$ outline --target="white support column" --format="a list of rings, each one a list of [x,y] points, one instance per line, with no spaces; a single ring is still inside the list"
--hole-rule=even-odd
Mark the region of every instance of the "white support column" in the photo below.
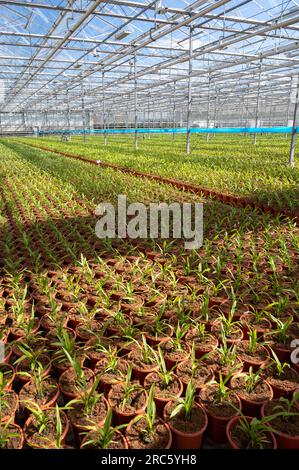
[[[102,75],[102,106],[103,122],[104,140],[104,144],[107,145],[107,141],[106,126],[106,109],[105,96],[104,81],[105,77],[105,73],[103,70]]]
[[[291,143],[290,156],[289,163],[291,167],[294,167],[295,159],[295,155],[297,136],[297,113],[298,109],[299,93],[299,76],[298,74],[297,81],[297,88],[295,102],[295,106],[293,119],[293,123],[292,136]]]
[[[69,90],[67,90],[67,124],[68,130],[69,132],[71,128],[70,119],[70,111],[69,94]]]
[[[175,134],[174,130],[176,127],[176,81],[174,81],[173,88],[173,139],[175,138]]]
[[[210,95],[211,81],[211,77],[209,73],[208,86],[208,99],[207,116],[207,128],[209,128],[210,124]],[[206,140],[208,143],[210,136],[210,135],[211,134],[207,133]]]
[[[258,127],[259,117],[259,113],[260,97],[261,79],[262,60],[261,58],[260,61],[259,70],[258,87],[257,96],[256,107],[255,126],[256,129]],[[257,134],[254,134],[254,138],[253,142],[255,146],[257,142]]]
[[[190,155],[191,149],[191,124],[192,102],[192,82],[193,60],[192,56],[193,52],[193,28],[194,27],[190,26],[189,33],[189,66],[188,89],[188,93],[187,116],[187,122],[186,149],[186,153]]]
[[[218,91],[215,85],[215,94],[214,111],[214,119],[213,117],[214,124],[214,128],[216,128],[217,119],[217,115],[218,99]],[[215,132],[214,135],[215,137]]]
[[[135,137],[134,141],[135,145],[135,150],[138,150],[138,104],[137,85],[137,59],[136,50],[134,53],[134,123],[135,133],[134,131]]]
[[[86,142],[86,127],[85,110],[84,92],[84,86],[82,81],[81,83],[81,94],[82,92],[81,101],[82,118],[83,134],[83,140],[85,144]]]

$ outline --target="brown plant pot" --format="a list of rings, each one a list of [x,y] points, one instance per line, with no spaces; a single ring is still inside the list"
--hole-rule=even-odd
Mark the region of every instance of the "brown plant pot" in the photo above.
[[[196,329],[191,329],[186,335],[185,339],[187,343],[191,346],[194,339],[195,349],[195,355],[197,359],[199,359],[203,356],[209,352],[213,351],[217,348],[219,343],[217,338],[211,334],[211,335],[208,336],[208,340],[205,342],[201,342],[196,334]],[[195,339],[198,338],[198,340]]]
[[[76,386],[75,381],[74,370],[69,368],[60,375],[59,382],[59,387],[61,392],[67,401],[75,399],[80,397],[83,392]],[[92,388],[94,380],[94,372],[89,369],[84,367],[84,372],[86,379],[89,383],[89,390]]]
[[[262,323],[261,325],[255,324],[253,322],[254,316],[255,315],[250,313],[246,313],[241,315],[240,320],[242,327],[244,338],[242,339],[248,339],[248,333],[250,328],[252,329],[256,329],[258,338],[263,338],[264,334],[270,331],[271,329],[271,323],[268,319],[264,318],[263,317]]]
[[[142,415],[145,411],[147,406],[148,400],[148,396],[145,390],[143,390],[144,396],[145,397],[144,404],[140,408],[132,410],[131,412],[126,412],[121,410],[117,404],[117,399],[121,394],[121,390],[117,390],[125,385],[122,381],[118,384],[112,386],[108,394],[108,400],[109,406],[113,409],[114,421],[115,425],[119,426],[120,425],[127,424],[134,418],[138,415]]]
[[[280,449],[299,449],[299,434],[295,435],[290,434],[277,430],[276,429],[275,436],[275,437],[277,441],[277,447]],[[268,416],[267,411],[267,403],[266,403],[262,406],[261,411],[261,416],[263,417]],[[274,430],[275,428],[275,422],[271,421],[270,425]]]
[[[248,340],[242,341],[237,346],[237,353],[240,358],[243,362],[243,370],[244,372],[248,372],[251,366],[254,373],[255,372],[259,369],[265,366],[269,359],[269,357],[267,349],[263,346],[258,346],[260,347],[260,351],[262,351],[264,356],[265,356],[265,359],[259,358],[258,360],[256,356],[251,356],[241,351],[239,353],[239,349],[244,342],[245,342],[245,344],[249,341]]]
[[[168,341],[170,341],[173,333],[173,330],[171,326],[169,324],[168,326],[168,330],[165,336],[158,336],[152,335],[148,333],[145,333],[145,335],[147,342],[150,346],[156,346],[160,343]]]
[[[238,327],[234,327],[234,331],[235,333],[233,337],[229,336],[226,337],[226,341],[228,346],[240,343],[243,339],[244,334],[243,333],[242,329]],[[212,325],[211,329],[211,333],[215,335],[219,342],[222,343],[221,330],[220,322],[216,322]]]
[[[7,444],[5,448],[8,449],[12,449],[17,450],[23,449],[24,445],[24,434],[22,428],[18,425],[14,423],[11,423],[9,426],[9,432],[16,433],[18,433],[19,437],[19,439],[15,437],[11,439],[10,438],[9,444]]]
[[[199,372],[192,380],[194,386],[198,392],[209,382],[215,379],[214,372],[205,365],[203,364],[200,368],[202,372],[201,374],[199,370]],[[185,370],[186,366],[191,361],[187,360],[179,364],[176,369],[176,374],[183,384],[184,392],[185,392],[189,383],[191,379],[191,374],[187,374]],[[198,374],[201,380],[197,379]]]
[[[170,393],[169,396],[162,397],[160,392],[160,396],[159,397],[159,392],[156,391],[156,387],[155,386],[154,397],[154,398],[158,415],[161,417],[163,416],[163,411],[166,404],[174,398]],[[154,372],[147,375],[144,380],[144,386],[147,391],[149,390],[152,384],[153,383],[157,383],[159,382],[159,378],[158,373]],[[182,395],[183,391],[183,385],[181,381],[175,376],[174,377],[175,382],[176,380],[177,386],[177,390],[175,394],[176,398]]]
[[[54,379],[49,378],[51,382],[52,380],[54,385],[57,384],[55,389],[53,389],[53,393],[48,397],[46,401],[42,402],[38,402],[36,397],[33,396],[32,398],[39,406],[42,410],[45,410],[50,408],[54,406],[58,401],[60,395],[60,391],[57,383],[55,379],[55,383],[54,382]],[[21,402],[26,399],[27,399],[30,394],[30,393],[34,388],[34,384],[32,381],[28,381],[30,382],[25,383],[21,389],[19,393],[19,397]],[[22,405],[25,409],[26,407],[26,403],[23,402]],[[44,380],[49,379],[48,377]]]
[[[162,431],[154,433],[151,442],[144,442],[141,437],[143,431],[146,427],[146,423],[143,423],[142,419],[136,423],[134,419],[129,423],[126,429],[125,434],[128,443],[129,449],[160,449],[170,449],[172,444],[172,434],[168,425],[161,418],[157,418],[155,424],[157,430]],[[163,440],[164,444],[161,444],[162,438],[161,440],[160,436],[163,432]]]
[[[19,405],[19,400],[18,396],[15,391],[11,390],[7,391],[6,390],[5,393],[4,401],[9,407],[8,414],[1,417],[1,423],[5,423],[10,420],[11,423],[14,423],[15,415],[18,409]],[[8,402],[7,396],[9,396],[9,400]]]
[[[141,363],[143,362],[138,362],[139,365],[131,359],[136,353],[136,351],[131,351],[128,356],[128,360],[131,361],[132,366],[133,378],[133,379],[137,380],[143,385],[145,377],[150,373],[155,372],[159,369],[159,365],[152,365],[154,364],[148,365]]]
[[[7,391],[11,390],[16,375],[15,370],[10,364],[4,363],[2,364],[0,364],[0,372],[2,372],[4,374],[9,371],[9,378],[6,379],[7,382],[4,389]],[[5,381],[5,377],[4,375],[4,379]]]
[[[115,450],[128,449],[128,444],[126,438],[118,431],[116,431],[117,441],[114,442],[107,448],[105,450],[111,449]],[[100,447],[92,446],[87,446],[83,445],[87,442],[93,437],[94,433],[95,432],[91,431],[89,433],[85,435],[81,442],[80,449],[101,449]]]
[[[284,346],[279,344],[279,345],[274,342],[271,342],[271,347],[277,356],[279,360],[283,363],[287,362],[290,363],[290,357],[292,350],[288,345]],[[269,347],[269,353],[271,356],[271,350]],[[267,340],[267,337],[264,338]],[[291,343],[291,338],[290,341]]]
[[[234,429],[238,424],[240,418],[241,417],[237,416],[231,419],[227,425],[226,432],[227,439],[231,448],[234,449],[240,449],[240,448],[237,443],[233,440],[232,433]],[[273,444],[271,448],[273,449],[277,449],[277,442],[275,437],[273,433],[269,432],[269,436],[271,437],[272,444]],[[252,420],[252,417],[245,416],[245,417],[248,421]]]
[[[91,424],[88,418],[85,418],[82,411],[81,412],[79,407],[78,412],[79,419],[77,419],[76,414],[76,405],[74,405],[72,410],[70,410],[68,414],[71,422],[77,443],[80,445],[84,437],[83,433],[87,431],[87,427]],[[99,406],[104,405],[105,409],[104,415],[102,414],[98,414],[95,416],[90,417],[90,420],[98,426],[102,426],[104,424],[107,414],[109,410],[109,405],[107,399],[102,395],[99,401],[102,403],[98,402]]]
[[[16,370],[16,374],[19,381],[23,384],[24,384],[30,381],[32,379],[26,375],[21,375],[20,372],[24,372],[24,370],[22,370],[22,362],[21,362],[19,363],[18,363],[15,370]],[[47,377],[50,373],[52,368],[50,356],[47,354],[43,354],[44,357],[47,362],[44,363],[46,364],[43,364],[45,367],[43,374],[42,373],[43,377]],[[28,372],[27,368],[26,370],[25,368],[25,372]]]
[[[33,415],[30,415],[28,419],[26,421],[24,427],[24,433],[26,442],[29,446],[29,447],[37,449],[42,449],[53,448],[53,444],[52,446],[50,442],[49,445],[44,444],[35,442],[31,439],[34,435],[38,435],[38,431],[37,429],[35,433],[29,430],[32,425],[34,429],[33,420]],[[66,438],[69,430],[69,426],[70,424],[67,416],[65,412],[61,411],[61,417],[62,415],[65,423],[65,425],[63,431],[62,430],[61,443],[63,445],[65,445]]]
[[[163,416],[165,422],[169,425],[172,435],[172,447],[175,449],[197,449],[201,448],[202,443],[203,435],[208,425],[208,418],[206,413],[204,410],[199,404],[195,403],[194,407],[201,416],[203,422],[199,429],[193,432],[183,431],[175,427],[170,417],[173,408],[175,408],[176,404],[175,402],[168,402],[164,409]],[[186,427],[188,427],[188,421],[186,421]]]
[[[239,393],[236,382],[237,378],[238,380],[238,375],[231,377],[230,388],[236,391],[237,394],[241,401],[242,407],[242,413],[245,415],[255,417],[259,417],[261,413],[261,409],[264,403],[269,401],[273,399],[273,391],[271,387],[265,379],[263,382],[269,393],[268,397],[264,401],[260,400],[255,400],[248,397],[245,398],[242,393]],[[245,375],[247,374],[241,374],[241,377]]]
[[[217,415],[211,412],[208,407],[205,403],[204,397],[205,389],[207,388],[204,388],[199,392],[200,402],[206,412],[208,417],[208,421],[207,434],[214,442],[219,443],[226,443],[227,441],[226,431],[226,427],[228,423],[232,417],[232,415],[228,416]],[[242,405],[241,404],[241,400],[236,396],[236,400],[238,403],[239,411],[234,411],[233,417],[237,416],[241,410]]]

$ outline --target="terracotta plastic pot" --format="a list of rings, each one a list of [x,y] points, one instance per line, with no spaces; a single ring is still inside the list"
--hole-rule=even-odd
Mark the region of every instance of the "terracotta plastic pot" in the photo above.
[[[60,348],[59,344],[58,343],[57,332],[56,328],[49,330],[46,335],[47,345],[52,351],[59,350]],[[68,332],[69,336],[75,340],[76,336],[76,335],[75,331],[70,328],[67,327],[63,329]]]
[[[234,449],[239,449],[238,445],[236,444],[232,438],[232,432],[236,425],[237,426],[240,419],[240,417],[236,416],[229,421],[227,425],[226,432],[227,439],[231,448]],[[277,442],[275,437],[273,433],[269,432],[273,445],[272,449],[277,449]],[[251,421],[252,417],[245,416],[245,419],[247,419],[247,421]]]
[[[58,401],[60,395],[60,391],[58,385],[57,386],[57,391],[49,401],[43,405],[39,405],[42,410],[46,410],[54,406]],[[26,389],[29,387],[30,383],[30,381],[26,383],[25,383],[21,389],[19,393],[20,394],[22,393],[20,392],[26,393]],[[22,407],[23,405],[26,409],[26,404],[22,404]]]
[[[193,433],[183,432],[175,428],[172,424],[168,419],[169,413],[168,414],[169,409],[173,404],[173,402],[168,402],[164,409],[163,416],[165,422],[169,425],[172,435],[172,447],[175,449],[197,449],[201,448],[202,443],[203,435],[208,425],[208,418],[206,413],[200,405],[195,403],[194,407],[195,406],[202,411],[204,418],[204,424],[201,429]]]
[[[15,401],[15,405],[13,410],[11,410],[9,415],[3,416],[2,415],[1,422],[1,423],[5,423],[10,420],[12,421],[9,421],[13,424],[14,423],[15,415],[18,409],[19,405],[19,399],[17,393],[12,390],[8,390],[4,393],[14,396]],[[4,396],[4,400],[5,402],[5,398]]]
[[[171,340],[171,337],[173,333],[173,329],[169,324],[168,326],[168,330],[166,335],[164,336],[156,337],[151,335],[147,333],[145,335],[147,342],[150,346],[157,346],[159,343],[169,341]]]
[[[206,379],[200,386],[195,382],[197,381],[193,379],[193,383],[195,387],[197,392],[198,392],[209,382],[216,379],[213,371],[207,366],[203,364],[201,367],[202,368],[209,373],[206,375]],[[178,365],[176,369],[176,374],[181,381],[182,381],[184,389],[184,392],[186,392],[187,387],[191,379],[191,374],[186,376],[182,376],[182,370],[188,361],[186,361],[179,364]]]
[[[118,431],[116,431],[116,433],[122,443],[122,447],[119,447],[119,449],[127,449],[129,448],[128,445],[126,438]],[[84,445],[84,444],[90,440],[92,432],[87,433],[82,440],[80,447],[80,449],[87,449],[90,448]],[[117,448],[113,447],[111,447],[115,450]],[[100,449],[100,447],[97,447],[97,449]],[[109,448],[105,449],[106,450],[110,449]]]
[[[163,417],[163,411],[166,404],[174,398],[170,396],[166,398],[162,398],[158,397],[156,393],[154,393],[154,398],[156,406],[158,416]],[[181,380],[176,377],[177,382],[178,381],[180,389],[176,396],[178,397],[182,395],[184,388],[182,383]],[[150,386],[146,386],[147,382],[148,381],[149,381],[151,376],[155,374],[155,372],[147,375],[144,381],[144,385],[147,390],[151,387]],[[154,382],[149,382],[152,383]]]
[[[145,390],[144,390],[146,397],[144,405],[139,409],[136,409],[134,412],[130,413],[122,412],[118,407],[114,406],[113,405],[112,399],[113,393],[113,386],[112,386],[108,394],[108,400],[109,406],[113,408],[113,417],[115,425],[121,425],[129,423],[132,419],[138,415],[142,415],[145,411],[147,406],[148,400],[148,396]],[[121,383],[117,385],[120,385],[124,383]]]
[[[243,363],[243,370],[244,372],[248,372],[251,366],[254,373],[255,372],[261,368],[265,366],[269,359],[269,356],[267,357],[263,360],[257,360],[254,356],[250,356],[244,353],[240,352],[239,353],[238,346],[237,347],[237,352],[238,356],[242,359]],[[267,349],[263,346],[260,346],[260,347],[267,356],[268,353]]]
[[[229,346],[233,344],[236,344],[240,343],[243,339],[244,334],[243,333],[242,329],[238,327],[235,327],[235,331],[237,332],[237,337],[233,339],[228,336],[226,339],[227,345]],[[211,330],[211,332],[216,336],[220,344],[221,342],[222,344],[221,333],[221,323],[217,321],[212,325]]]
[[[86,427],[78,422],[74,420],[72,420],[70,415],[70,417],[71,423],[73,427],[73,429],[77,443],[80,445],[84,438],[86,431]],[[102,426],[104,424],[107,414],[103,418],[98,420],[96,423],[98,426]],[[104,400],[107,408],[107,412],[108,414],[109,406],[108,402],[106,398],[102,396],[101,399]]]
[[[25,336],[25,332],[20,332],[16,330],[11,330],[11,333],[14,341],[22,338]],[[32,333],[32,335],[36,334],[39,331],[40,327],[40,321],[36,319],[35,318],[35,323],[31,333]]]
[[[162,424],[168,431],[168,440],[166,445],[165,445],[163,450],[170,449],[172,445],[172,434],[170,428],[167,423],[164,422],[161,418],[157,418],[161,425]],[[136,450],[133,446],[132,448],[132,443],[130,446],[130,440],[128,437],[128,435],[132,427],[135,423],[135,419],[133,419],[128,425],[125,432],[125,435],[128,442],[129,449],[133,449]]]
[[[282,397],[286,398],[291,399],[294,392],[298,386],[299,380],[299,375],[297,372],[298,379],[296,384],[294,381],[294,385],[291,389],[287,390],[282,386],[278,385],[280,384],[269,380],[268,381],[270,384],[274,394],[274,398],[278,398]],[[296,372],[295,369],[294,372]]]
[[[20,372],[22,372],[22,362],[21,362],[19,363],[18,363],[15,370],[16,370],[16,374],[21,383],[24,384],[30,381],[32,379],[26,375],[21,375]],[[52,367],[51,363],[50,356],[46,355],[48,359],[47,365],[46,365],[43,373],[43,377],[45,377],[49,375]],[[28,370],[24,370],[27,372],[28,372]]]
[[[99,386],[99,390],[104,393],[106,397],[107,397],[112,385],[124,381],[129,365],[125,359],[121,358],[120,357],[118,364],[121,365],[123,373],[116,377],[111,375],[103,374],[102,375],[102,371],[96,368],[95,370],[95,374],[100,376]]]
[[[61,392],[67,401],[75,399],[79,397],[80,397],[80,391],[79,391],[74,388],[74,390],[72,391],[66,390],[64,386],[63,385],[63,381],[70,372],[70,368],[68,369],[62,373],[59,379],[59,388]],[[89,374],[90,380],[90,385],[89,389],[91,389],[94,381],[94,376],[95,378],[93,371],[87,368],[84,368],[84,371]]]
[[[265,326],[263,327],[258,325],[254,325],[254,328],[251,324],[249,320],[254,318],[254,314],[246,313],[241,315],[240,319],[244,336],[244,339],[248,339],[248,332],[250,331],[249,326],[257,331],[257,335],[259,339],[263,337],[265,333],[270,331],[271,329],[271,323],[268,319],[264,318],[263,319],[264,324]]]
[[[210,338],[211,342],[207,345],[202,344],[199,342],[194,341],[195,347],[195,355],[197,359],[199,359],[203,356],[209,352],[216,350],[219,344],[218,339],[212,335],[210,335]],[[191,331],[185,336],[186,341],[189,341],[190,336],[192,339],[192,333]],[[192,343],[190,339],[190,344],[192,347]]]
[[[28,437],[26,432],[33,419],[33,415],[30,415],[28,419],[26,421],[24,427],[24,433],[26,442],[31,448],[40,449],[50,448],[50,446],[44,445],[46,446],[31,443],[29,438]],[[68,433],[70,424],[67,416],[65,412],[61,411],[61,416],[63,415],[65,419],[65,427],[62,432],[61,439],[61,445],[65,445],[66,438]]]
[[[277,356],[279,360],[283,363],[288,362],[290,362],[290,357],[292,350],[287,345],[286,347],[278,346],[274,343],[270,345],[272,346],[271,347]],[[270,339],[266,335],[265,340]],[[271,351],[269,347],[269,352],[271,355]]]
[[[277,447],[283,449],[299,449],[299,435],[295,436],[281,432],[282,431],[276,431],[275,436],[277,443]],[[264,404],[261,409],[261,416],[263,417],[268,416],[265,414],[266,404]],[[269,423],[273,429],[274,427],[273,422]]]
[[[226,427],[229,421],[231,420],[232,416],[228,417],[224,416],[218,416],[209,412],[208,407],[206,407],[204,403],[200,402],[206,412],[208,417],[208,421],[207,434],[211,440],[217,443],[227,443]],[[242,406],[241,401],[237,396],[236,398],[239,404],[239,410],[241,411]],[[236,411],[232,417],[238,416],[239,412],[240,411]],[[202,390],[199,395],[200,397]]]
[[[15,448],[14,449],[14,450],[18,449],[23,449],[24,445],[24,434],[22,428],[18,425],[14,423],[11,423],[9,426],[9,428],[13,434],[17,429],[17,431],[20,436],[20,441],[19,445]],[[12,447],[8,447],[8,449],[12,449]]]
[[[243,397],[238,394],[238,390],[235,390],[239,397],[241,401],[242,407],[242,413],[245,415],[253,417],[259,417],[261,413],[261,409],[263,405],[265,402],[251,400]],[[270,385],[265,381],[263,381],[266,385],[269,391],[270,395],[266,402],[273,399],[273,391]],[[231,382],[231,386],[234,390],[233,383],[234,385],[234,377],[232,377]]]
[[[133,374],[132,373],[133,379],[134,379],[139,381],[141,385],[143,385],[145,377],[150,373],[155,372],[159,369],[159,365],[153,365],[143,369],[142,368],[135,365],[134,362],[131,362],[132,366],[132,370]],[[128,357],[129,362],[134,352],[132,351],[131,351],[128,356]]]

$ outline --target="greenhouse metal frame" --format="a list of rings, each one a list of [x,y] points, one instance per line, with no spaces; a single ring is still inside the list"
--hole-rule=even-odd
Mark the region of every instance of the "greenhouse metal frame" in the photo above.
[[[299,3],[294,0],[239,0],[187,1],[179,0],[129,1],[119,0],[71,1],[28,1],[0,0],[1,15],[0,36],[1,40],[0,87],[0,132],[24,131],[89,130],[98,129],[102,130],[132,128],[135,132],[135,146],[138,147],[138,129],[143,128],[185,128],[187,137],[186,152],[190,152],[191,128],[253,128],[286,126],[293,135],[289,163],[293,162],[297,130],[296,120],[299,80]]]

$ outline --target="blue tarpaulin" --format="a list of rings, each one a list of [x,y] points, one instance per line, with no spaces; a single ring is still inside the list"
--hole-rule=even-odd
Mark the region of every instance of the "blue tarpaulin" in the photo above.
[[[220,134],[245,134],[249,133],[258,134],[276,133],[291,134],[294,128],[290,127],[271,127],[251,128],[245,127],[243,128],[191,128],[190,131],[193,134],[207,133]],[[39,131],[39,135],[56,134],[73,134],[71,135],[82,134],[135,134],[135,129],[131,128],[126,129],[105,129],[107,130],[100,129],[92,130],[88,129],[84,130],[61,130]],[[187,132],[186,128],[138,128],[137,131],[138,134],[148,134],[152,133],[157,134],[172,133],[183,134]],[[298,132],[299,128],[297,126],[296,131]]]

